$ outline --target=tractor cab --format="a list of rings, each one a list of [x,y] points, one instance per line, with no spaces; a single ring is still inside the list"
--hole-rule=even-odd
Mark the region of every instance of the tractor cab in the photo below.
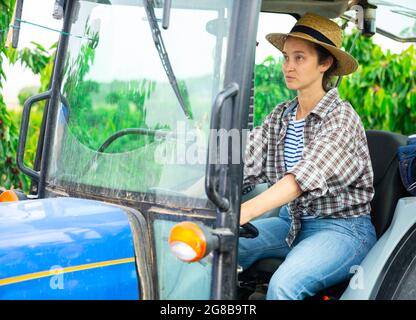
[[[227,299],[260,297],[271,275],[282,262],[275,259],[260,261],[246,271],[237,265],[239,236],[253,237],[257,233],[251,224],[239,226],[240,204],[249,196],[260,190],[262,186],[252,186],[253,191],[243,190],[243,157],[247,133],[253,126],[253,82],[257,31],[264,15],[275,14],[276,19],[297,19],[307,11],[333,18],[343,17],[359,25],[362,34],[369,36],[376,32],[375,19],[377,1],[368,1],[202,0],[196,1],[68,0],[55,2],[54,17],[63,21],[49,90],[28,99],[24,105],[17,158],[19,168],[33,180],[28,200],[0,204],[0,257],[4,257],[0,272],[0,297],[32,299],[97,299]],[[395,151],[398,146],[406,144],[406,136],[378,131],[367,131],[375,177],[376,195],[372,204],[379,241],[363,268],[380,269],[376,276],[366,278],[369,294],[359,291],[360,297],[375,298],[389,271],[388,264],[399,243],[406,244],[415,227],[416,199],[409,196],[401,184]],[[46,103],[34,166],[26,166],[25,150],[32,106],[41,102]],[[346,283],[335,295],[355,299],[357,291],[348,292]],[[406,11],[414,18],[416,9]]]

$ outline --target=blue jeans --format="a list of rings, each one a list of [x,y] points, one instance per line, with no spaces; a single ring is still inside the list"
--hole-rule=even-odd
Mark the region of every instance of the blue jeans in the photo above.
[[[288,213],[288,206],[283,206],[280,211],[279,217],[271,217],[251,222],[259,229],[259,236],[253,239],[239,238],[239,264],[245,269],[258,260],[265,258],[284,258],[285,260],[273,275],[268,286],[267,299],[274,300],[294,300],[303,299],[307,296],[312,296],[324,289],[348,279],[352,276],[352,267],[359,265],[377,240],[375,230],[369,215],[353,218],[322,218],[302,219],[302,227],[296,238],[292,249],[288,246],[285,240],[289,230],[291,218]]]

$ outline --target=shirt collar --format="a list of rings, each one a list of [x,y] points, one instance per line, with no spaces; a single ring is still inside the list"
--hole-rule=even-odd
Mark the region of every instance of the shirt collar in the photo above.
[[[293,114],[293,112],[296,108],[297,104],[298,106],[298,101],[297,97],[292,100],[288,102],[285,110],[283,114],[283,117],[285,117],[289,114]]]
[[[339,97],[337,88],[332,88],[334,89],[329,90],[325,95],[312,110],[311,112],[321,118],[321,119],[325,117],[332,108],[330,108],[334,101],[336,101]]]
[[[339,97],[338,90],[337,88],[332,88],[334,89],[329,90],[324,96],[312,110],[310,113],[315,115],[321,118],[324,118],[330,110],[330,106],[334,103],[333,102],[340,98]],[[293,112],[298,104],[298,99],[297,97],[287,103],[287,105],[286,109],[283,114],[283,117],[285,117],[289,114],[293,114]]]

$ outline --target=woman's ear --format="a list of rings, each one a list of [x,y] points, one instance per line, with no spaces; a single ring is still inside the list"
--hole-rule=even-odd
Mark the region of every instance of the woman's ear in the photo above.
[[[333,56],[329,56],[325,61],[324,63],[319,66],[320,67],[320,71],[321,73],[325,73],[332,65],[334,62],[334,60]]]

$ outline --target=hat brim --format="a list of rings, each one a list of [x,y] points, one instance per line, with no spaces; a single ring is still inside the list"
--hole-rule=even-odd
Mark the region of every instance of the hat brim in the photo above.
[[[350,74],[354,72],[358,67],[358,62],[351,55],[344,51],[334,46],[327,44],[316,39],[308,35],[303,33],[294,32],[289,34],[281,33],[271,33],[266,35],[266,39],[279,50],[283,52],[283,47],[287,37],[291,37],[300,38],[320,45],[325,48],[337,59],[338,65],[334,71],[333,75],[337,76],[341,76]]]

